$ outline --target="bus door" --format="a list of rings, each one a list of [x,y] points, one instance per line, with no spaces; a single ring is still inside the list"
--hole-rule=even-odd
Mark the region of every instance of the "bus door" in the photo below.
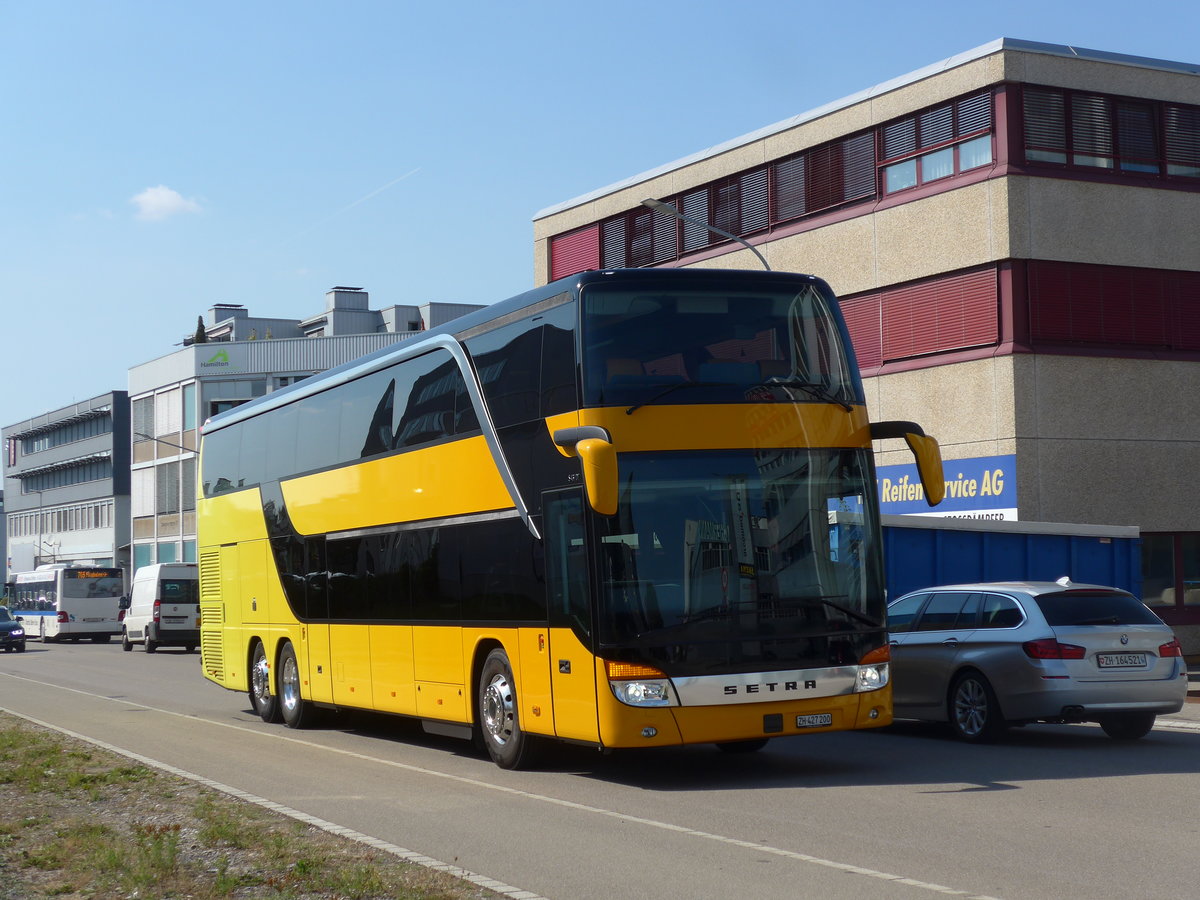
[[[596,689],[596,667],[594,655],[588,648],[592,643],[585,516],[586,506],[581,489],[572,489],[543,494],[547,597],[550,628],[550,658],[555,734],[562,738],[591,741],[599,740]]]

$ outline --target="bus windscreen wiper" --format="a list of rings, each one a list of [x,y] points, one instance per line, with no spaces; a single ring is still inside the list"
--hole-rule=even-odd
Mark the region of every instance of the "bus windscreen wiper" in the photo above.
[[[770,387],[775,385],[787,388],[798,388],[815,399],[841,406],[847,412],[851,411],[853,407],[843,399],[836,396],[822,386],[808,382],[798,378],[778,378],[762,382],[754,386]]]
[[[652,404],[663,397],[679,389],[697,387],[732,386],[738,386],[728,382],[705,382],[688,380],[674,383],[661,390],[649,398],[638,403],[626,409],[626,414],[631,415],[636,411],[644,406]]]

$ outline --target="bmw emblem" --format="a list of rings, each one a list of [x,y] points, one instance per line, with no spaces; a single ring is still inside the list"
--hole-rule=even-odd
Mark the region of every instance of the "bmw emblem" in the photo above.
[[[1129,642],[1129,636],[1126,634],[1122,634],[1120,638],[1120,643],[1123,645],[1127,645]]]

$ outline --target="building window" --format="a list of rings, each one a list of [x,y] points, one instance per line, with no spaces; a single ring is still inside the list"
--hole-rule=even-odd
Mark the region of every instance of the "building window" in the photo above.
[[[991,93],[986,93],[954,101],[888,124],[881,128],[883,188],[885,195],[930,183],[988,165],[993,161],[992,134]]]
[[[1145,176],[1200,178],[1200,108],[1170,103],[1051,88],[1025,86],[1023,94],[1024,137],[1025,158],[1027,162]]]
[[[28,455],[112,432],[111,414],[106,411],[102,414],[95,415],[88,418],[60,425],[36,435],[21,440],[22,454]]]
[[[684,221],[640,207],[549,239],[551,280],[586,269],[654,266],[728,242],[714,227],[743,239],[809,217],[895,192],[946,179],[993,163],[993,94],[989,91],[967,97],[741,172],[664,199],[692,221]]]

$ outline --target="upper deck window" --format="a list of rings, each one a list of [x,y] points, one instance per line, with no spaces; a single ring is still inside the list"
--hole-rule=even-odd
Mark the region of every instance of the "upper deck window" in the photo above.
[[[794,285],[772,290],[657,290],[653,288],[590,286],[584,292],[584,406],[635,405],[661,401],[669,404],[764,402],[822,399],[835,402],[854,402],[858,393],[832,299],[815,282],[797,291]]]

